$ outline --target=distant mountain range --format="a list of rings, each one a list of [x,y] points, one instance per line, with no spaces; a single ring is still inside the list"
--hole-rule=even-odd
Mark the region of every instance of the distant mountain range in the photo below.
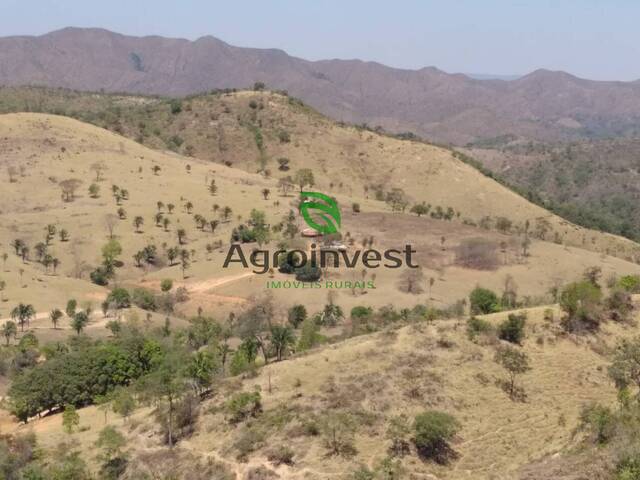
[[[357,60],[335,60],[309,61],[290,56],[281,50],[233,47],[209,35],[193,41],[155,36],[143,37],[127,36],[100,29],[65,28],[42,36],[17,36],[0,38],[0,85],[37,85],[85,90],[155,94],[179,96],[220,88],[246,88],[258,81],[264,82],[268,88],[285,90],[337,120],[381,126],[390,131],[411,131],[431,140],[460,144],[497,139],[507,135],[552,141],[614,135],[635,134],[640,128],[640,82],[608,82],[584,80],[563,72],[539,70],[513,80],[479,79],[461,74],[449,74],[432,67],[415,70],[394,69],[377,63]]]

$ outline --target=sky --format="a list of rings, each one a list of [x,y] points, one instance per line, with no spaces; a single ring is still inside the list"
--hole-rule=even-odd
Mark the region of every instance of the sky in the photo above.
[[[233,45],[262,48],[279,48],[294,56],[313,60],[333,58],[369,60],[400,68],[418,69],[427,66],[435,66],[448,72],[501,75],[522,75],[539,68],[567,71],[581,77],[599,80],[640,80],[640,1],[636,0],[398,0],[392,1],[366,0],[284,0],[256,1],[238,0],[221,2],[214,0],[0,0],[0,36],[19,35],[38,35],[67,26],[84,27],[99,27],[130,35],[159,35],[192,39],[210,34]]]

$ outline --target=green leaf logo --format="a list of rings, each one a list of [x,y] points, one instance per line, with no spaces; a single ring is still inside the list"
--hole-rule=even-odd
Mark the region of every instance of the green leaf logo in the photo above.
[[[305,221],[309,227],[322,234],[330,234],[337,233],[341,224],[341,214],[337,202],[329,196],[319,192],[301,192],[302,201],[300,205],[300,211]],[[311,216],[310,210],[316,210],[323,213],[316,214],[324,221],[324,225],[317,223],[315,219]],[[309,200],[309,198],[317,198],[323,202]]]

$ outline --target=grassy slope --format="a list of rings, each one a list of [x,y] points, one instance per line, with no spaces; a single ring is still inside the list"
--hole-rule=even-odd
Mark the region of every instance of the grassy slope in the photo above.
[[[234,443],[246,430],[245,426],[229,426],[219,408],[230,385],[221,384],[217,394],[204,404],[195,434],[177,447],[204,459],[215,459],[241,475],[257,465],[266,465],[286,478],[338,478],[362,464],[373,466],[385,456],[388,443],[384,438],[388,418],[401,413],[411,416],[427,408],[435,408],[454,414],[464,426],[452,445],[460,457],[447,468],[420,461],[413,453],[403,459],[403,466],[415,475],[435,474],[439,479],[513,479],[520,468],[539,458],[561,452],[576,442],[574,435],[580,407],[588,401],[615,402],[614,389],[606,375],[606,358],[599,354],[614,344],[616,339],[637,330],[609,324],[598,338],[578,339],[558,337],[558,310],[554,323],[543,320],[543,308],[528,309],[529,322],[524,350],[530,355],[533,369],[519,380],[528,395],[526,403],[512,402],[494,382],[505,374],[493,361],[493,346],[473,344],[466,338],[464,322],[439,321],[430,326],[423,324],[351,339],[262,369],[256,378],[231,381],[234,388],[261,388],[265,411],[262,418],[253,422],[256,427],[270,425],[268,441],[244,462],[236,461]],[[358,453],[352,458],[327,457],[321,439],[300,434],[300,424],[311,417],[321,418],[328,411],[347,411],[359,420],[355,443]],[[141,409],[128,425],[110,415],[109,422],[122,428],[130,439],[130,451],[134,456],[155,451],[159,448],[157,436],[151,435],[153,420],[148,409]],[[93,442],[103,425],[103,415],[92,406],[81,411],[81,425],[89,429],[73,435],[90,459]],[[47,448],[65,439],[59,416],[52,416],[17,429],[21,431],[33,429]],[[296,453],[294,467],[272,467],[265,457],[270,446],[288,444]],[[494,323],[501,321],[507,314],[496,314],[485,318]]]
[[[449,150],[418,142],[402,141],[351,127],[342,127],[291,98],[269,92],[250,92],[222,93],[192,97],[181,102],[181,111],[173,115],[169,100],[155,98],[76,93],[67,91],[17,88],[0,88],[0,111],[21,111],[26,110],[55,112],[79,118],[119,133],[156,149],[170,148],[184,154],[231,165],[253,173],[266,167],[275,178],[292,173],[278,171],[277,158],[290,158],[292,170],[304,167],[313,167],[319,188],[352,197],[365,197],[364,187],[383,186],[384,190],[401,186],[415,202],[423,201],[446,208],[450,206],[461,213],[461,218],[478,223],[483,216],[510,218],[520,229],[528,219],[533,230],[544,217],[550,222],[552,227],[545,237],[553,240],[556,232],[561,242],[630,259],[639,257],[634,243],[606,234],[594,234],[565,221],[522,199],[462,162],[452,160]],[[263,137],[264,150],[259,153],[255,139],[257,131]],[[292,140],[283,144],[279,139],[280,132],[287,132]]]

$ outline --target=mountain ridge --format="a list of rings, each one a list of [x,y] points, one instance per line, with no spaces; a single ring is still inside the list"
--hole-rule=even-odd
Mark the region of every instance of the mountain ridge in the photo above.
[[[210,35],[191,40],[152,36],[136,37],[115,33],[105,29],[68,27],[40,36],[17,36],[0,38],[0,86],[39,85],[89,91],[104,91],[184,96],[220,88],[247,88],[260,81],[273,89],[287,90],[327,115],[346,122],[379,125],[390,131],[411,131],[429,139],[458,145],[506,134],[551,141],[636,133],[640,128],[640,83],[585,80],[567,73],[540,69],[514,80],[480,80],[458,73],[449,74],[431,66],[415,70],[392,68],[376,62],[338,59],[311,61],[291,56],[282,50],[236,47]]]

